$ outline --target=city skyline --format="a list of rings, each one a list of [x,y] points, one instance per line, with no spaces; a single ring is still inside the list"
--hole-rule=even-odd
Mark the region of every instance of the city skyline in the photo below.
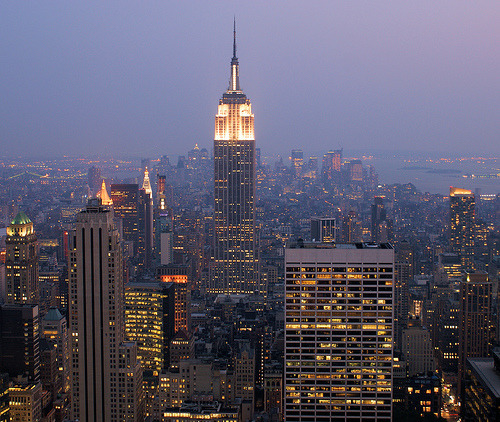
[[[212,101],[224,80],[223,66],[233,15],[237,16],[245,67],[243,89],[252,92],[253,102],[261,114],[257,131],[260,147],[272,154],[283,153],[302,146],[305,138],[313,150],[344,149],[400,151],[467,153],[471,144],[479,154],[498,155],[497,128],[498,97],[494,88],[497,84],[498,55],[493,54],[500,37],[494,26],[500,15],[500,7],[494,2],[482,2],[480,7],[457,1],[449,6],[423,2],[418,5],[319,2],[312,6],[293,2],[285,11],[277,5],[218,2],[213,7],[196,1],[186,5],[156,4],[141,8],[128,1],[97,8],[87,5],[60,3],[58,7],[3,5],[1,38],[11,40],[0,48],[8,63],[0,72],[5,88],[1,138],[5,154],[45,155],[49,154],[90,155],[118,151],[131,154],[181,153],[185,144],[210,145]]]

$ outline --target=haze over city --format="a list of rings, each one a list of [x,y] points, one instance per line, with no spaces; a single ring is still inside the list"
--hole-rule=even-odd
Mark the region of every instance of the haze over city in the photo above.
[[[36,3],[2,2],[0,17],[0,42],[2,91],[0,134],[3,155],[44,156],[77,155],[126,155],[139,157],[166,154],[181,154],[195,143],[210,149],[213,130],[214,100],[227,88],[228,58],[231,52],[232,19],[236,15],[242,86],[256,108],[256,142],[265,154],[288,154],[293,147],[318,155],[328,149],[343,147],[347,153],[445,154],[498,156],[500,148],[498,140],[500,44],[500,5],[497,1],[345,2],[273,2],[205,1],[171,2],[97,1],[77,2],[53,1]]]
[[[500,3],[455,1],[381,2],[148,1],[56,2],[0,4],[1,109],[0,143],[0,422],[196,422],[498,422],[500,418],[500,200],[499,85]]]

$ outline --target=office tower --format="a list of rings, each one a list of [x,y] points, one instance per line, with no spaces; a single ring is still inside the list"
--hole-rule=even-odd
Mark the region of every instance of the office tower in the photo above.
[[[147,193],[145,189],[139,189],[138,184],[113,184],[111,187],[111,196],[115,217],[120,218],[122,222],[123,239],[129,241],[133,241],[134,254],[138,259],[138,264],[149,266],[151,255],[151,249],[153,244],[152,237],[152,203],[151,196]]]
[[[99,189],[100,188],[102,179],[101,174],[101,169],[95,166],[93,166],[89,168],[88,173],[88,184],[92,195],[96,193]]]
[[[44,338],[40,338],[40,370],[42,387],[44,391],[50,392],[51,397],[53,400],[62,389],[62,379],[57,367],[57,355],[54,343]]]
[[[170,353],[170,367],[178,369],[181,361],[196,357],[194,354],[194,349],[195,343],[193,335],[189,333],[182,329],[183,330],[178,331],[175,336],[171,340],[169,345]]]
[[[491,311],[492,289],[492,283],[488,278],[487,273],[466,273],[463,280],[460,284],[460,302],[459,347],[459,386],[465,375],[466,363],[466,359],[472,357],[488,357],[492,339],[492,316]],[[459,387],[459,395],[462,390]]]
[[[429,331],[424,327],[414,321],[411,322],[409,327],[402,331],[402,350],[407,366],[407,374],[411,377],[420,374],[427,374],[428,371],[435,372],[435,365],[434,352]]]
[[[5,274],[6,282],[6,303],[19,304],[38,304],[38,265],[37,238],[34,232],[33,224],[24,212],[20,211],[7,228],[6,247],[6,256],[5,260],[6,270]]]
[[[101,189],[97,192],[96,197],[101,199],[101,202],[103,206],[110,206],[114,205],[107,191],[106,184],[103,178],[101,186]]]
[[[474,240],[475,218],[475,200],[474,195],[471,191],[454,187],[450,187],[450,245],[451,251],[459,254],[461,259],[463,271],[470,271],[474,269]]]
[[[384,196],[376,196],[374,199],[374,204],[371,205],[371,241],[376,243],[379,242],[388,242],[392,240],[392,221],[387,218],[387,213],[384,207]]]
[[[155,282],[151,283],[135,282],[126,284],[125,293],[125,324],[126,340],[137,342],[137,355],[142,364],[142,370],[152,371],[157,374],[168,368],[170,359],[169,354],[169,343],[175,334],[175,284]]]
[[[395,253],[395,269],[394,310],[395,308],[394,317],[395,328],[394,330],[395,344],[401,351],[401,346],[402,330],[406,329],[408,325],[409,305],[409,284],[413,282],[414,272],[414,253],[410,243],[404,240],[398,244]]]
[[[165,193],[165,176],[158,176],[157,183],[157,205],[154,211],[154,222],[155,228],[154,232],[155,248],[155,261],[161,265],[166,265],[173,264],[173,244],[174,240],[173,235],[173,211],[167,204]]]
[[[342,155],[343,151],[341,150],[328,151],[323,157],[322,168],[322,175],[323,181],[339,181],[341,171],[342,159]]]
[[[361,160],[352,160],[345,163],[346,168],[347,172],[347,180],[350,182],[362,182],[363,180],[363,168]]]
[[[498,420],[500,405],[500,392],[498,388],[500,384],[500,350],[496,347],[492,352],[492,357],[478,358],[468,358],[466,362],[466,376],[464,396],[461,401],[462,405],[461,414],[461,420],[465,422],[488,421],[494,421]]]
[[[101,205],[98,199],[90,200],[86,209],[77,215],[76,229],[73,233],[71,241],[69,282],[70,299],[69,315],[72,361],[72,400],[72,419],[99,421],[143,420],[142,403],[142,373],[136,353],[136,343],[125,342],[123,270],[119,235],[113,224],[112,213]]]
[[[136,184],[111,184],[111,196],[115,217],[122,219],[122,228],[123,240],[128,241],[132,241],[134,245],[134,253],[136,253],[139,245],[139,186]]]
[[[33,384],[15,385],[9,388],[8,392],[9,396],[10,418],[11,421],[38,422],[42,420],[42,385],[39,383]]]
[[[348,214],[343,217],[342,222],[342,241],[346,243],[354,243],[362,241],[362,223],[357,212],[352,210],[348,212]]]
[[[393,309],[394,252],[390,244],[325,244],[297,242],[285,249],[285,376],[285,420],[301,421],[362,420],[391,421],[392,411]]]
[[[69,391],[70,387],[70,355],[68,329],[66,317],[62,315],[60,311],[56,308],[51,308],[42,319],[41,324],[41,333],[42,337],[54,343],[57,353],[57,365],[62,381],[62,387],[65,392]]]
[[[337,230],[335,218],[323,217],[311,217],[311,240],[319,242],[336,242],[336,234]]]
[[[303,162],[303,151],[301,150],[292,150],[291,153],[291,157],[290,157],[293,174],[295,178],[299,178],[302,176]]]
[[[7,372],[13,378],[20,375],[27,378],[31,382],[38,383],[40,380],[40,363],[39,340],[40,335],[38,306],[29,304],[5,304],[0,306],[0,373]]]
[[[239,80],[239,63],[236,54],[236,34],[234,30],[233,55],[231,62],[231,74],[229,87],[220,100],[215,121],[214,154],[215,207],[214,216],[214,257],[210,291],[214,293],[259,293],[259,267],[256,244],[255,213],[255,152],[254,119],[250,101],[241,90]]]
[[[316,157],[309,157],[307,164],[305,167],[305,176],[311,179],[315,179],[317,178],[318,164],[318,158]]]
[[[140,205],[141,205],[139,214],[140,224],[139,228],[140,230],[139,246],[144,248],[143,254],[144,258],[144,265],[148,268],[150,267],[153,256],[152,252],[154,243],[153,236],[153,196],[149,177],[149,173],[146,166],[144,176],[142,189],[139,191]]]
[[[175,305],[174,331],[176,333],[182,330],[189,332],[190,330],[191,285],[188,274],[190,269],[186,266],[178,265],[169,265],[167,266],[161,266],[157,268],[157,280],[163,283],[174,283],[175,287]]]
[[[233,391],[233,398],[240,398],[243,400],[249,400],[253,406],[255,395],[255,375],[256,363],[255,350],[251,347],[249,339],[237,342],[233,360],[234,372]]]

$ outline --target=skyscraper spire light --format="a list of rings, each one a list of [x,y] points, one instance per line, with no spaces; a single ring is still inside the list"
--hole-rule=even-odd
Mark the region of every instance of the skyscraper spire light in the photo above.
[[[231,62],[231,77],[229,86],[228,91],[232,92],[237,91],[241,91],[239,81],[239,64],[238,59],[236,55],[236,28],[235,19],[234,17],[233,28],[233,56]]]

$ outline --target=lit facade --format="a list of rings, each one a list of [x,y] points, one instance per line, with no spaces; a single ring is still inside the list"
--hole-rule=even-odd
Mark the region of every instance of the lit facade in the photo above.
[[[469,271],[474,269],[474,245],[475,213],[475,200],[474,195],[471,191],[454,187],[450,187],[450,247],[453,252],[458,253],[461,259],[462,267],[462,271]]]
[[[137,283],[128,283],[125,289],[125,317],[126,339],[137,343],[137,353],[143,369],[159,373],[169,365],[169,341],[174,335],[174,309],[175,287],[173,283]]]
[[[5,265],[6,267],[5,277],[6,281],[6,303],[17,304],[37,304],[39,292],[38,267],[37,238],[34,232],[32,221],[28,218],[24,212],[19,212],[11,223],[7,228]]]
[[[254,118],[250,102],[240,88],[239,79],[239,64],[236,55],[236,44],[234,40],[233,57],[231,63],[231,74],[229,87],[219,102],[218,111],[215,119],[214,157],[215,206],[214,221],[214,258],[210,289],[212,293],[259,293],[259,269],[256,245],[255,214],[255,151]]]
[[[296,243],[285,250],[286,275],[285,280],[285,373],[284,377],[285,401],[285,420],[301,421],[362,420],[391,421],[392,409],[393,311],[394,251],[390,245]]]
[[[191,324],[190,319],[191,293],[191,286],[188,275],[189,269],[188,267],[180,265],[168,265],[166,266],[161,266],[157,268],[157,279],[162,283],[173,283],[175,286],[175,292],[174,307],[175,311],[174,322],[174,332],[176,333],[182,330],[189,332]]]
[[[42,385],[38,382],[37,384],[17,385],[10,387],[8,391],[9,396],[10,418],[11,421],[38,422],[42,420]]]

